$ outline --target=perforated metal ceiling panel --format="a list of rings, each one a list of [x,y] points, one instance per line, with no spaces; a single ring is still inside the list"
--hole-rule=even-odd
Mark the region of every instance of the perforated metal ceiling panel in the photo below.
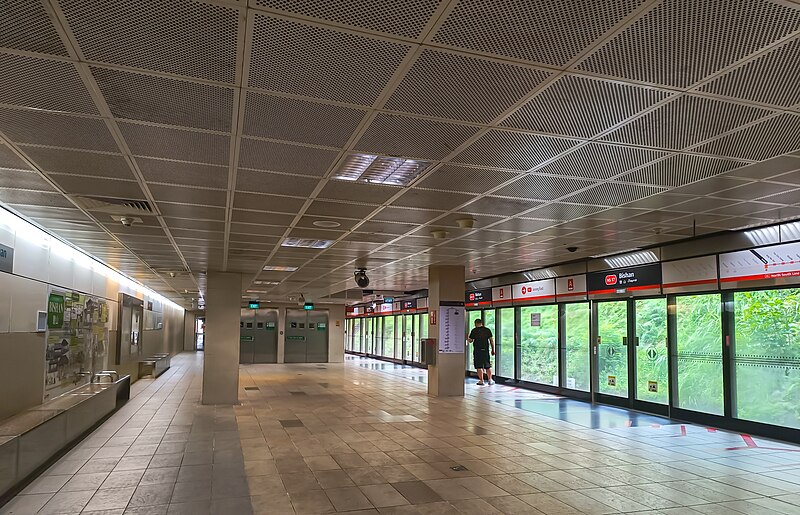
[[[502,122],[504,126],[542,132],[587,138],[597,134],[667,97],[666,92],[608,81],[604,81],[575,76],[565,76],[555,82]]]
[[[444,158],[478,132],[476,127],[380,113],[370,125],[367,131],[355,145],[356,150],[393,155],[399,155],[416,158],[438,160]]]
[[[320,176],[324,174],[337,155],[337,151],[309,147],[293,144],[259,140],[248,138],[242,138],[241,143],[239,167],[299,174],[310,176]]]
[[[254,0],[256,6],[351,26],[408,38],[416,38],[431,18],[442,0],[302,0],[298,1],[276,0]]]
[[[245,111],[245,123],[243,133],[247,135],[321,145],[343,147],[367,111],[339,106],[251,92],[247,96],[247,105]]]
[[[173,0],[169,2],[154,0],[141,0],[110,2],[103,0],[61,0],[59,4],[84,56],[91,60],[224,82],[234,82],[236,74],[236,52],[239,10],[231,8],[187,0]]]
[[[301,292],[316,300],[351,287],[353,267],[368,266],[374,285],[392,289],[424,287],[429,263],[464,264],[475,279],[722,230],[800,217],[800,103],[795,77],[800,37],[800,2],[783,0],[575,0],[409,0],[119,0],[9,0],[0,11],[0,198],[174,299],[187,303],[205,292],[205,270],[235,270],[255,279],[265,265],[292,265],[298,271],[276,273],[281,284],[258,287],[276,301]],[[128,229],[72,194],[147,201],[154,211]],[[326,249],[281,248],[285,235],[336,240]]]
[[[625,125],[607,136],[605,140],[651,147],[680,150],[770,114],[770,111],[748,106],[743,106],[726,102],[687,95],[682,95],[663,106]]]
[[[800,9],[774,1],[730,0],[695,0],[689,9],[683,0],[663,0],[654,8],[579,65],[579,69],[607,75],[678,87],[687,87],[719,71],[740,59],[800,29]]]
[[[394,43],[388,41],[255,14],[249,85],[257,88],[364,105],[372,105],[388,82],[393,73],[410,49],[409,45]]]
[[[113,115],[117,118],[147,121],[165,124],[221,131],[230,131],[233,97],[233,88],[220,87],[138,73],[132,73],[96,67],[91,70]]]
[[[488,123],[521,99],[550,74],[540,70],[445,52],[426,49],[418,58],[386,105],[388,109],[444,118],[473,122]],[[460,91],[459,95],[454,95],[453,91]]]
[[[640,4],[642,0],[577,0],[563,3],[551,0],[514,0],[507,2],[495,2],[484,0],[459,0],[434,38],[437,43],[505,56],[517,59],[544,63],[557,66],[566,64],[583,50],[593,41],[629,14]]]
[[[577,142],[563,139],[501,130],[491,130],[470,146],[453,158],[453,162],[457,162],[484,166],[520,170],[528,170],[552,158],[578,143]]]

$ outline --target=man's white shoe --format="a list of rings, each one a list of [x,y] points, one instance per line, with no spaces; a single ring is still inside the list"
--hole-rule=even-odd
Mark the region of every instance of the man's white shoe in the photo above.
[[[475,384],[480,385],[484,385],[484,382],[483,381],[479,381]]]
[[[494,385],[495,383],[495,381],[493,380],[489,380],[488,384],[490,385]]]

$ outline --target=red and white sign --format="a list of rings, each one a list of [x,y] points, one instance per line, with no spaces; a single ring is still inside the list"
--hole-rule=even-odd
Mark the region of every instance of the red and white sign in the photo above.
[[[499,305],[511,303],[513,299],[512,288],[511,286],[504,286],[500,287],[493,288],[492,293],[493,305]]]
[[[543,280],[530,282],[513,285],[513,298],[514,302],[529,302],[533,301],[540,302],[551,302],[555,300],[555,281],[552,279]]]
[[[717,286],[717,266],[716,255],[702,257],[662,263],[662,280],[664,293],[675,293],[693,291],[715,290]]]
[[[800,282],[800,243],[789,243],[778,245],[724,254],[719,254],[720,272],[720,279],[723,288],[731,288],[736,286],[731,283],[746,281],[768,281],[779,284],[792,284]]]
[[[586,277],[585,275],[578,275],[576,276],[570,276],[556,279],[556,293],[560,300],[578,300],[587,296]]]
[[[436,311],[431,311],[429,317],[429,325],[433,326],[437,325],[437,316]]]
[[[385,303],[380,305],[380,313],[384,314],[391,313],[392,313],[393,309],[393,303]]]
[[[608,286],[612,286],[617,284],[618,280],[618,278],[616,274],[610,274],[605,276],[605,284]]]

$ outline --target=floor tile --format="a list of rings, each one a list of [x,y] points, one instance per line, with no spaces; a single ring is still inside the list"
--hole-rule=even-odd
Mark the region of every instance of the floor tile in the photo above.
[[[342,488],[324,490],[336,511],[351,511],[374,508],[370,502],[359,489],[357,486]]]
[[[381,484],[377,485],[368,485],[359,487],[363,493],[375,507],[379,508],[403,505],[410,503],[391,485],[387,484]]]

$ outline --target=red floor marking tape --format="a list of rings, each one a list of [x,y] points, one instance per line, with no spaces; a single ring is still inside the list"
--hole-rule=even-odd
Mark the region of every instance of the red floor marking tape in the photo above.
[[[687,437],[687,430],[685,425],[681,425],[681,436],[685,437],[686,435]]]
[[[747,447],[754,447],[752,448],[758,447],[758,446],[750,435],[742,434],[741,436],[745,443]]]
[[[708,432],[712,433],[716,433],[717,431],[717,429],[715,428],[706,428]]]

